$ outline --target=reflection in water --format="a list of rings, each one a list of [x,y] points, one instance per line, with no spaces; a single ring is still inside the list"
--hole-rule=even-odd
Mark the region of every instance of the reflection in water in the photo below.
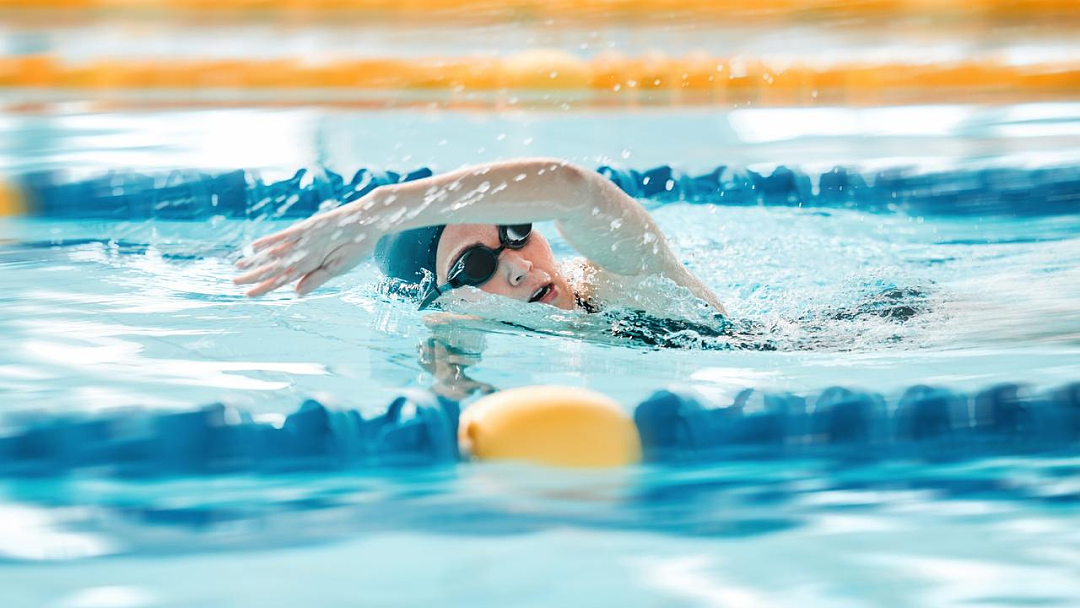
[[[0,549],[7,559],[66,559],[118,553],[173,553],[260,549],[304,543],[338,542],[377,532],[406,531],[440,535],[487,536],[516,535],[563,528],[604,531],[641,532],[699,538],[737,538],[803,530],[799,534],[873,531],[877,527],[917,532],[920,520],[953,520],[986,527],[1023,511],[1034,520],[1050,521],[1080,516],[1080,494],[1074,484],[1080,462],[1071,457],[994,459],[931,465],[920,462],[853,465],[827,460],[727,463],[702,467],[632,469],[614,472],[586,473],[537,469],[518,465],[475,464],[422,470],[402,469],[356,475],[302,475],[144,480],[109,479],[92,476],[34,480],[6,480],[0,484],[7,515],[21,523],[0,534]]]
[[[468,331],[455,325],[453,315],[442,313],[428,317],[425,321],[432,330],[432,335],[419,343],[419,361],[422,368],[432,375],[433,381],[430,388],[438,394],[452,400],[460,401],[477,394],[488,394],[499,390],[494,385],[474,380],[466,374],[467,367],[480,363],[485,344],[484,334],[476,331]]]

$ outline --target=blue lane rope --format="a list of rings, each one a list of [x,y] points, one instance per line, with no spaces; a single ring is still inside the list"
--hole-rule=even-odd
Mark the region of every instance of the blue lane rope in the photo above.
[[[1022,454],[1075,453],[1080,446],[1080,381],[1045,392],[1034,392],[1019,384],[997,384],[971,395],[939,387],[913,385],[891,403],[876,393],[834,386],[812,396],[746,389],[728,403],[713,403],[692,392],[675,390],[660,390],[637,406],[634,416],[647,462],[674,464],[739,459],[770,459],[820,457],[868,460],[897,458],[956,459]],[[254,420],[250,415],[217,403],[191,412],[165,413],[133,410],[99,417],[70,415],[6,421],[7,432],[0,436],[0,477],[53,476],[84,470],[136,477],[187,474],[258,473],[445,465],[458,461],[458,404],[425,391],[412,389],[395,398],[383,415],[365,419],[355,410],[333,411],[315,401],[306,401],[278,427]]]
[[[242,472],[277,473],[281,472],[428,465],[455,461],[458,457],[457,438],[458,404],[418,389],[403,393],[392,402],[384,415],[366,420],[355,410],[332,411],[316,401],[307,400],[279,426],[253,420],[250,415],[217,403],[189,412],[167,413],[132,411],[97,418],[59,417],[27,421],[21,430],[0,439],[0,475],[29,476],[60,474],[81,469],[106,469],[119,476],[148,476]]]
[[[1073,383],[1042,394],[1033,393],[1026,386],[1011,383],[992,386],[971,396],[945,388],[922,385],[911,386],[890,405],[880,394],[834,386],[811,398],[791,394],[744,390],[727,407],[717,407],[692,394],[676,391],[659,391],[637,407],[634,417],[642,436],[646,459],[655,462],[689,462],[746,457],[774,458],[835,455],[863,460],[900,457],[957,458],[1054,451],[1075,451],[1080,445],[1080,383]]]
[[[1080,166],[1033,169],[995,168],[922,173],[900,167],[867,174],[839,167],[815,176],[782,166],[766,174],[743,168],[723,165],[704,175],[680,175],[668,165],[642,171],[601,167],[597,170],[629,194],[654,205],[676,202],[738,206],[768,206],[853,209],[871,212],[904,212],[917,215],[990,215],[1045,216],[1080,212]],[[381,185],[409,181],[433,175],[431,169],[424,168],[408,173],[360,169],[347,181],[333,171],[300,169],[291,178],[267,184],[254,172],[239,170],[217,173],[179,170],[153,176],[129,172],[114,172],[81,181],[65,181],[60,173],[44,172],[25,174],[15,181],[27,201],[30,214],[54,218],[122,220],[202,220],[217,216],[232,218],[303,218],[325,207],[350,202]]]

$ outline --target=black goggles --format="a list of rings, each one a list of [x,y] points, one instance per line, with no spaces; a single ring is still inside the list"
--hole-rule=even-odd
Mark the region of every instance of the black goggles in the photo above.
[[[491,279],[496,273],[498,266],[498,257],[504,249],[519,250],[526,246],[532,229],[532,224],[498,225],[500,246],[495,249],[479,244],[466,249],[448,271],[446,284],[432,286],[420,304],[421,310],[429,306],[447,290],[467,286],[479,287]]]

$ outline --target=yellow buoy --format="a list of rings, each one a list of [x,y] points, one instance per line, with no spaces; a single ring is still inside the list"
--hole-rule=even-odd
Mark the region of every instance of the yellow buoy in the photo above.
[[[15,187],[0,180],[0,217],[22,215],[26,212],[24,202],[19,192]]]
[[[553,466],[572,467],[617,467],[635,463],[641,460],[640,438],[635,425],[627,413],[611,398],[587,389],[557,386],[531,386],[501,391],[481,399],[463,412],[459,429],[459,441],[464,449],[480,460],[513,460]]]

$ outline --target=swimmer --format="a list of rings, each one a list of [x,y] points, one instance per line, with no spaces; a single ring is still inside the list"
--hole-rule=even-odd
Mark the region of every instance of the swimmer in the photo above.
[[[663,278],[682,288],[713,313],[727,314],[717,296],[676,257],[656,223],[639,203],[601,175],[558,159],[522,159],[478,165],[410,182],[382,186],[352,202],[255,241],[250,254],[236,263],[243,273],[233,280],[238,285],[252,285],[246,295],[255,297],[294,283],[297,294],[306,294],[354,267],[373,253],[384,274],[404,285],[418,287],[421,308],[469,293],[468,287],[518,300],[546,304],[561,309],[594,312],[608,305],[624,306],[659,316],[670,315],[671,305],[654,289],[636,290],[642,279]],[[561,266],[556,262],[548,242],[531,223],[552,220],[562,236],[585,259]]]

